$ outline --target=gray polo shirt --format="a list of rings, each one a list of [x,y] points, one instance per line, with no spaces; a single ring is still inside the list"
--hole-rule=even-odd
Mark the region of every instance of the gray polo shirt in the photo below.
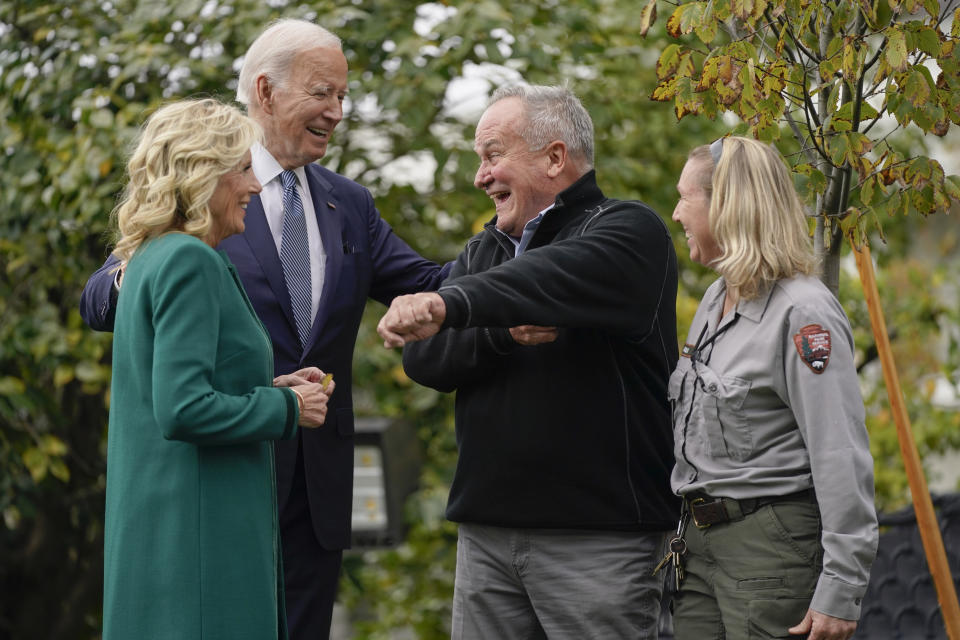
[[[804,275],[782,280],[755,299],[738,302],[736,309],[720,319],[726,287],[722,277],[708,289],[697,311],[677,367],[669,381],[669,397],[673,406],[676,462],[671,481],[673,490],[681,496],[697,489],[712,496],[741,499],[784,495],[814,487],[822,519],[823,569],[810,607],[819,612],[846,619],[858,619],[878,541],[872,462],[864,420],[864,409],[855,367],[851,328],[840,303],[818,279]]]

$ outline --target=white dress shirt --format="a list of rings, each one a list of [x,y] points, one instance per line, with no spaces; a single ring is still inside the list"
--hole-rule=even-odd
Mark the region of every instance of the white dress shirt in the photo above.
[[[283,187],[280,175],[283,169],[269,151],[261,145],[255,144],[251,150],[253,171],[262,186],[260,198],[279,256],[282,239],[283,209]],[[316,317],[324,281],[326,254],[320,233],[313,202],[309,190],[304,167],[293,169],[298,181],[298,188],[304,211],[308,239],[312,291],[311,318]]]

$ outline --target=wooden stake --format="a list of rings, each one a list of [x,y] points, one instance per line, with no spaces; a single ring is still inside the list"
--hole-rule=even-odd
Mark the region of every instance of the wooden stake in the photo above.
[[[908,417],[881,307],[869,248],[866,244],[859,248],[852,242],[854,252],[868,308],[873,331],[882,365],[883,373],[912,498],[917,522],[927,560],[936,590],[946,630],[950,640],[960,640],[960,606],[945,551],[942,538]]]

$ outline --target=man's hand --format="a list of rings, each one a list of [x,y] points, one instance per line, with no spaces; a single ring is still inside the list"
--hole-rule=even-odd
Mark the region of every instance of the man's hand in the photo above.
[[[273,379],[273,387],[289,387],[306,384],[313,382],[320,382],[324,376],[324,372],[316,367],[306,367],[289,374],[284,374]]]
[[[856,621],[837,618],[809,609],[804,618],[798,625],[788,629],[789,634],[800,635],[808,634],[808,640],[848,640],[853,634],[857,626]]]
[[[559,335],[556,327],[544,327],[533,325],[522,325],[508,329],[514,341],[521,345],[527,346],[531,346],[555,341]]]
[[[407,343],[421,340],[436,334],[445,319],[446,312],[444,300],[435,292],[422,292],[416,294],[400,296],[394,299],[390,307],[378,324],[377,331],[384,340],[385,348],[400,347]]]

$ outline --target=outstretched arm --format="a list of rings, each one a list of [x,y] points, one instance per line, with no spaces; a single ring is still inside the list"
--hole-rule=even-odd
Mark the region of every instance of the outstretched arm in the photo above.
[[[97,331],[113,331],[117,298],[116,278],[119,261],[111,254],[100,268],[90,276],[81,295],[80,306],[80,313],[85,323],[91,328]]]

